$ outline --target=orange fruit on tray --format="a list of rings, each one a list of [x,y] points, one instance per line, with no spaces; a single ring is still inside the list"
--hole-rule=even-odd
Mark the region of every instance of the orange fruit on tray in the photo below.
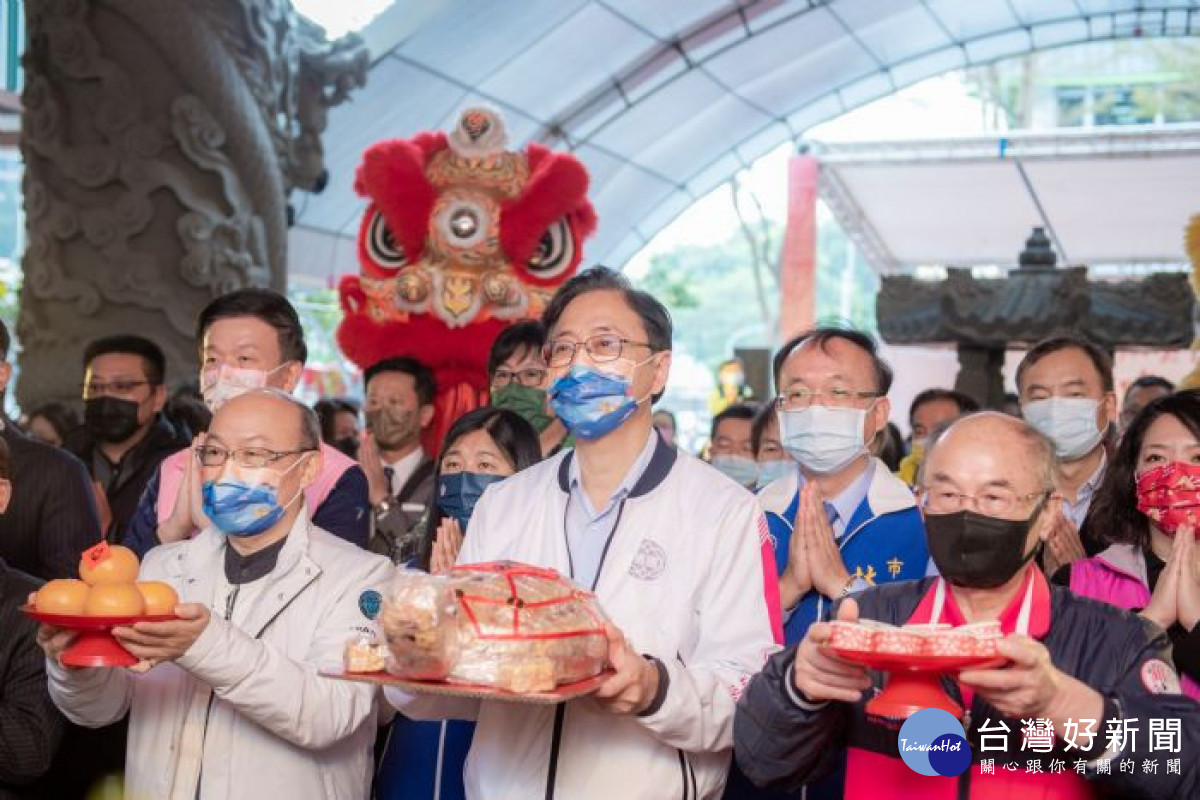
[[[142,594],[134,583],[122,583],[120,584],[100,584],[92,587],[88,594],[85,610],[86,616],[107,617],[118,617],[137,616],[143,614],[145,604]]]
[[[178,602],[178,596],[174,589],[167,583],[158,581],[149,581],[136,583],[144,601],[144,613],[148,615],[169,615],[174,613],[174,609]]]
[[[84,552],[80,562],[79,571],[81,579],[89,585],[94,586],[105,584],[124,584],[131,585],[136,581],[139,565],[138,558],[132,550],[122,546],[110,546],[106,542],[102,542]]]
[[[84,614],[90,588],[82,581],[74,579],[56,579],[46,583],[37,591],[34,604],[37,611],[43,613],[78,616]]]

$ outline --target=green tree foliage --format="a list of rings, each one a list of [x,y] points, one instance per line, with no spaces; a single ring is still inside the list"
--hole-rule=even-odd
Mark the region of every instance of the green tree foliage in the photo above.
[[[335,289],[298,289],[289,292],[289,298],[297,309],[305,332],[306,343],[309,350],[309,361],[318,364],[342,364],[345,360],[337,346],[335,336],[336,330],[342,319],[342,313]]]
[[[738,346],[778,346],[777,332],[767,329],[755,295],[750,252],[745,236],[736,230],[727,240],[712,246],[684,245],[652,257],[648,272],[637,282],[640,288],[651,292],[669,307],[675,324],[676,338],[695,358],[715,369]],[[860,256],[850,252],[851,244],[837,224],[828,219],[818,226],[817,320],[844,322],[874,332],[876,277]],[[773,274],[764,270],[770,295],[777,304],[781,292]],[[773,241],[783,241],[782,224],[770,220]],[[850,276],[844,283],[843,274],[849,266]]]
[[[962,74],[970,92],[989,105],[993,126],[1003,120],[1008,128],[1056,127],[1196,121],[1200,117],[1200,44],[1186,39],[1149,39],[1095,43],[1033,53],[982,66],[965,69]],[[1034,115],[1036,106],[1055,109],[1051,114]]]
[[[831,218],[818,222],[817,285],[816,320],[820,323],[846,324],[873,334],[877,331],[875,304],[879,278],[857,251],[843,230]]]
[[[764,346],[769,343],[769,332],[764,328],[754,293],[748,248],[744,239],[738,234],[715,246],[685,245],[653,257],[647,274],[638,282],[640,287],[652,293],[668,306],[673,319],[676,339],[697,359],[714,368],[731,353],[733,344]]]

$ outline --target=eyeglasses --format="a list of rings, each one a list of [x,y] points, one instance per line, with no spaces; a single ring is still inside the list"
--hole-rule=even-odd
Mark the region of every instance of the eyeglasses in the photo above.
[[[138,381],[132,380],[116,380],[109,382],[102,382],[94,381],[82,384],[82,399],[87,399],[102,396],[127,396],[133,393],[138,387],[150,385],[151,381],[143,380]]]
[[[537,368],[528,368],[514,371],[502,368],[493,373],[492,386],[498,388],[508,386],[514,379],[521,385],[527,387],[537,387],[546,379],[547,369]]]
[[[880,392],[866,391],[855,391],[843,389],[833,389],[828,391],[818,392],[803,388],[797,388],[786,391],[775,399],[775,403],[780,410],[800,410],[808,408],[819,399],[823,401],[818,404],[830,407],[844,407],[853,405],[857,400],[876,398],[882,396]]]
[[[315,451],[315,447],[286,451],[275,451],[264,448],[252,447],[236,449],[232,451],[217,445],[199,445],[193,449],[201,465],[205,467],[219,467],[224,465],[231,456],[238,466],[248,468],[261,468],[266,467],[289,455],[297,455]]]
[[[651,348],[649,343],[631,340],[610,334],[600,334],[579,342],[567,339],[558,339],[550,341],[543,350],[544,357],[550,367],[558,367],[570,364],[574,359],[579,347],[584,347],[590,358],[597,363],[609,362],[620,358],[626,345]]]
[[[1007,515],[1020,505],[1035,499],[1043,500],[1053,494],[1052,489],[1021,495],[1012,490],[1001,487],[990,488],[978,495],[970,495],[957,492],[944,488],[921,489],[921,504],[924,509],[933,515],[955,513],[962,510],[970,503],[977,512],[989,516],[1002,517]]]

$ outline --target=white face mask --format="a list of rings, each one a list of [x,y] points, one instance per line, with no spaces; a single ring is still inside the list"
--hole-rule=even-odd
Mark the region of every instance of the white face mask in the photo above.
[[[1025,420],[1054,443],[1057,455],[1064,461],[1078,460],[1092,451],[1101,441],[1104,431],[1097,427],[1098,400],[1087,398],[1073,398],[1052,397],[1026,403],[1022,409]]]
[[[713,455],[711,462],[712,466],[743,487],[753,487],[756,483],[759,473],[759,466],[757,462],[747,457],[731,454]]]
[[[775,481],[791,474],[796,468],[795,462],[789,459],[777,459],[759,462],[759,474],[756,488],[761,489]]]
[[[269,376],[283,368],[285,363],[269,371],[256,369],[238,368],[222,364],[216,367],[205,368],[201,374],[201,390],[205,403],[211,412],[215,413],[225,402],[248,391],[265,387]]]
[[[859,409],[847,407],[830,407],[814,404],[805,409],[777,411],[783,448],[806,469],[814,473],[821,474],[836,472],[867,451],[863,433],[866,416],[869,409]]]

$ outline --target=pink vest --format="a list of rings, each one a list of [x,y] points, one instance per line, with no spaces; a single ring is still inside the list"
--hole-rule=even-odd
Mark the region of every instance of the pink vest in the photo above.
[[[339,450],[322,443],[320,448],[322,456],[322,468],[317,478],[305,491],[305,498],[310,516],[324,501],[345,472],[358,464]],[[171,455],[161,463],[159,477],[160,481],[157,502],[157,519],[161,523],[169,517],[174,507],[182,482],[187,458],[191,456],[191,448],[186,448]]]
[[[1125,609],[1144,608],[1151,600],[1144,557],[1138,548],[1132,545],[1117,544],[1111,546],[1103,552],[1089,559],[1073,562],[1071,566],[1070,588],[1077,594],[1112,604]],[[1180,675],[1184,693],[1196,700],[1200,700],[1200,685],[1185,675]]]

